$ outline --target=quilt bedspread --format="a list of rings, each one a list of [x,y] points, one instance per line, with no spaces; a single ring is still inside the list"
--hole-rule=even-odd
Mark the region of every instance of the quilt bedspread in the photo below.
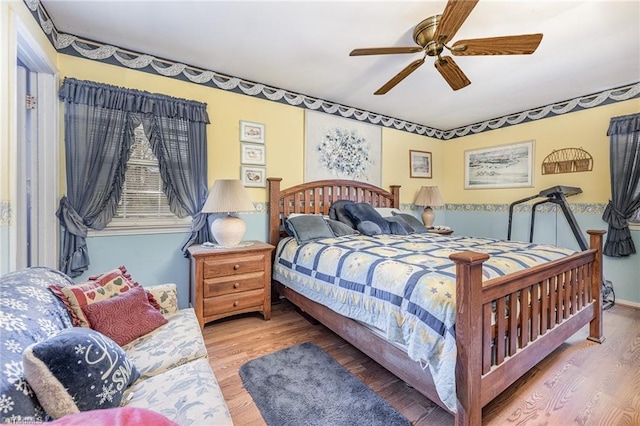
[[[484,280],[490,279],[573,254],[572,250],[545,245],[499,240],[430,234],[386,235],[371,236],[355,235],[322,239],[300,244],[293,238],[285,238],[278,244],[273,272],[273,278],[310,299],[320,303],[343,315],[380,329],[390,341],[405,345],[410,358],[420,362],[429,368],[441,400],[452,411],[456,410],[455,379],[456,346],[455,341],[455,264],[448,258],[451,253],[469,250],[490,254],[490,259],[482,265]]]

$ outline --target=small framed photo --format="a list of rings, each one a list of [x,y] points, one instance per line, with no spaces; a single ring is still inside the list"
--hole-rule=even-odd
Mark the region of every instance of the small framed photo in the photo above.
[[[260,165],[266,165],[266,152],[265,145],[261,145],[245,143],[241,143],[241,164]]]
[[[240,121],[240,142],[248,142],[264,144],[265,142],[265,125],[263,124],[245,121]]]
[[[410,150],[410,178],[432,178],[432,156],[431,152],[418,151],[414,150]]]
[[[241,166],[241,179],[245,187],[266,187],[266,167],[248,166]]]

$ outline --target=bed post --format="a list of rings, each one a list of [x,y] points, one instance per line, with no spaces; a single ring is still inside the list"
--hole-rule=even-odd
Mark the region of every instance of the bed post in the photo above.
[[[390,186],[391,190],[391,193],[393,197],[392,204],[393,202],[392,208],[400,208],[399,191],[399,190],[401,186],[399,185],[392,185]]]
[[[482,373],[482,263],[490,258],[487,254],[466,251],[452,254],[448,257],[456,263],[456,336],[457,356],[455,373],[457,400],[457,412],[455,418],[455,425],[481,425],[482,421],[481,379]]]
[[[280,185],[283,178],[267,178],[269,190],[269,244],[276,246],[279,240],[280,226],[279,201]]]
[[[603,335],[603,321],[602,317],[603,311],[603,303],[601,291],[603,280],[603,273],[602,262],[603,258],[602,245],[603,235],[607,232],[602,230],[588,230],[587,232],[590,236],[590,248],[596,250],[596,257],[591,284],[591,290],[594,301],[594,318],[590,323],[590,330],[588,340],[599,343],[603,343],[605,339]]]

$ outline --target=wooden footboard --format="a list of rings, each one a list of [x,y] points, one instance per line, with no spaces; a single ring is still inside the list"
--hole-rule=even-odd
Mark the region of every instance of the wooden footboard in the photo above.
[[[488,259],[489,255],[471,252],[456,253],[449,257],[457,264],[456,338],[457,352],[456,376],[457,406],[456,424],[464,425],[480,425],[482,417],[482,408],[583,326],[590,324],[589,339],[598,342],[604,341],[602,330],[601,268],[602,238],[604,231],[588,231],[591,237],[591,249],[572,256],[482,283],[482,263]]]
[[[482,408],[583,326],[590,324],[589,340],[603,342],[601,285],[602,281],[602,237],[605,231],[588,231],[591,237],[590,249],[571,256],[498,278],[483,282],[482,265],[490,256],[468,251],[449,256],[456,264],[456,339],[457,349],[456,378],[457,402],[456,425],[480,425],[482,420]],[[276,246],[281,236],[281,220],[291,213],[327,214],[331,203],[339,199],[368,202],[375,207],[399,207],[399,186],[392,186],[392,192],[387,192],[374,186],[353,181],[324,181],[307,183],[280,191],[280,178],[269,178],[270,243]],[[430,399],[446,409],[436,394],[431,375],[402,351],[359,323],[344,317],[276,282],[274,287],[285,297]]]

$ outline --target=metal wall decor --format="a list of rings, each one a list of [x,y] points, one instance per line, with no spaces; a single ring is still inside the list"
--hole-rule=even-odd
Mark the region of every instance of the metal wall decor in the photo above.
[[[577,172],[591,171],[593,167],[593,158],[588,152],[581,148],[563,148],[565,149],[555,150],[544,159],[542,163],[542,174],[555,174]]]

